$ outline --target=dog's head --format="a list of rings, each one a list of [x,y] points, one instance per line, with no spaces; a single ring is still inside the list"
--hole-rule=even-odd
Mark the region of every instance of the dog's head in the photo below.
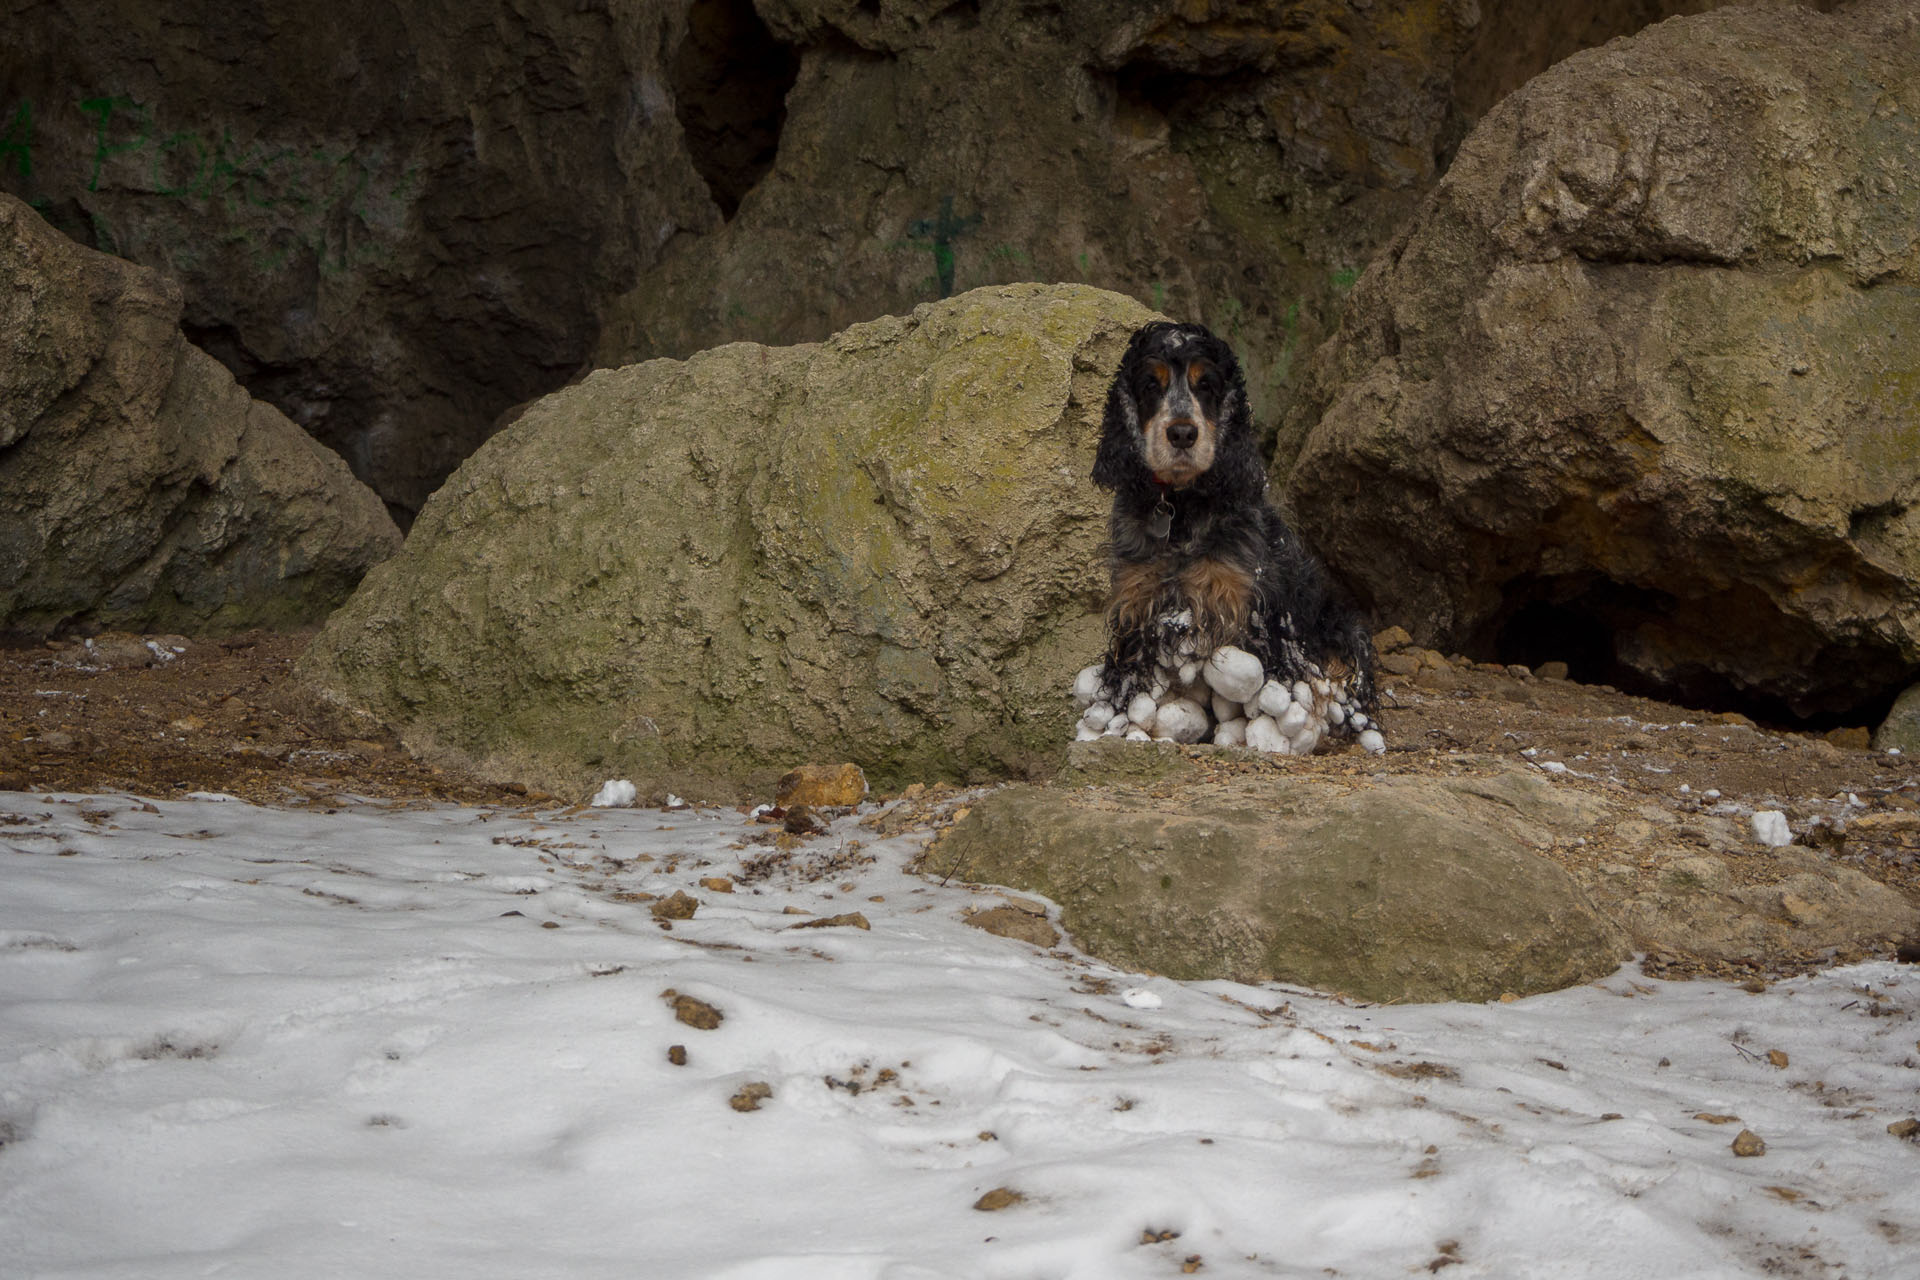
[[[1200,325],[1153,322],[1136,331],[1111,385],[1093,479],[1107,489],[1149,484],[1182,490],[1201,482],[1208,488],[1236,488],[1252,482],[1259,472],[1241,371],[1229,346]]]

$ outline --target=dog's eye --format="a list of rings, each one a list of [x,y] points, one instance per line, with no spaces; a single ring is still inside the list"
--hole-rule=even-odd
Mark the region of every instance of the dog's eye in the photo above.
[[[1195,361],[1187,367],[1187,379],[1190,387],[1196,391],[1204,389],[1212,384],[1213,368],[1204,361]]]
[[[1172,376],[1170,367],[1165,363],[1158,361],[1152,361],[1149,370],[1161,389],[1164,390],[1169,386]]]

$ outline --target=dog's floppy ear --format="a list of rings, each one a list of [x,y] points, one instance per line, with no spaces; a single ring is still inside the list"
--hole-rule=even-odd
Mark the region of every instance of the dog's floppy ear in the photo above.
[[[1093,482],[1104,488],[1117,489],[1128,483],[1143,466],[1139,453],[1140,418],[1137,405],[1129,384],[1130,353],[1110,384],[1100,440],[1092,473]]]
[[[1164,322],[1150,322],[1134,332],[1108,390],[1101,437],[1092,474],[1095,483],[1103,488],[1118,489],[1142,477],[1146,471],[1140,456],[1141,419],[1134,387],[1145,347],[1151,339],[1172,326]]]

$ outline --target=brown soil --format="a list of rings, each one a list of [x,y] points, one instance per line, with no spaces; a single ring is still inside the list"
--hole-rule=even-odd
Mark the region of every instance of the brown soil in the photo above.
[[[1865,731],[1821,736],[1756,728],[1738,717],[1700,713],[1610,690],[1408,649],[1387,658],[1413,674],[1389,675],[1380,719],[1390,745],[1384,759],[1351,750],[1301,760],[1212,756],[1211,769],[1277,768],[1338,774],[1451,772],[1493,755],[1565,765],[1564,783],[1656,805],[1683,817],[1777,807],[1792,817],[1799,843],[1890,886],[1920,906],[1920,761],[1865,750]],[[135,637],[101,637],[93,645],[0,649],[0,790],[114,791],[161,798],[209,790],[274,805],[336,805],[347,797],[511,805],[581,802],[465,776],[413,761],[390,734],[373,737],[331,713],[293,680],[290,668],[310,635],[252,633],[221,640],[169,640],[185,650],[166,661]],[[1555,856],[1632,864],[1631,832]],[[1860,956],[1754,956],[1745,972],[1774,974]],[[1763,878],[1767,859],[1735,859]],[[1681,958],[1668,964],[1675,973],[1700,969]]]

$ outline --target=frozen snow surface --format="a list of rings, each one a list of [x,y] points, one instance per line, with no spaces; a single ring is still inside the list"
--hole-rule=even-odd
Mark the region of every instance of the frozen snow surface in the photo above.
[[[995,936],[962,923],[962,909],[997,897],[904,874],[918,836],[880,839],[848,818],[778,867],[749,836],[770,831],[729,810],[606,809],[549,814],[350,805],[337,812],[0,792],[0,1276],[162,1280],[173,1277],[724,1277],[728,1280],[1108,1280],[1193,1274],[1235,1277],[1903,1277],[1920,1273],[1920,1149],[1886,1131],[1920,1103],[1920,981],[1911,967],[1875,963],[1780,983],[1758,994],[1721,984],[1655,982],[1630,969],[1577,990],[1505,1003],[1374,1008],[1287,986],[1171,982]],[[661,926],[643,894],[698,897],[697,915]],[[679,1023],[667,989],[720,1010],[715,1030]],[[856,910],[871,927],[792,928]],[[1765,1140],[1762,1156],[1732,1154],[1741,1129]]]

